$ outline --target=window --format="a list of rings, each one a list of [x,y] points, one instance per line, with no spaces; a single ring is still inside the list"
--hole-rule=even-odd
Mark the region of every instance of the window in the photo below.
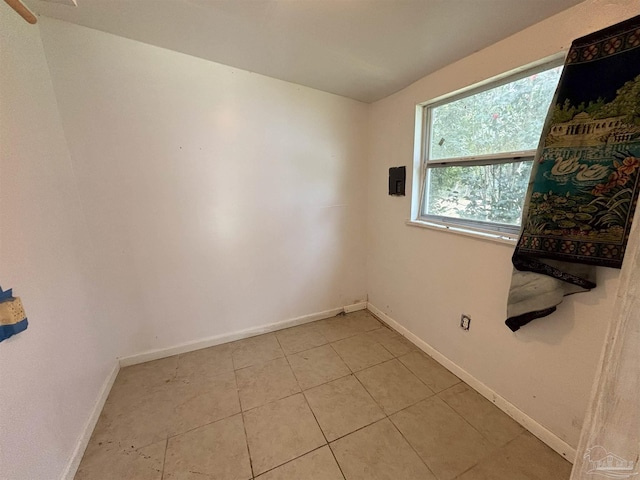
[[[418,106],[422,125],[418,125],[422,132],[420,146],[421,176],[418,202],[417,219],[435,225],[505,236],[516,235],[519,231],[521,212],[529,180],[532,163],[549,106],[552,100],[562,69],[558,62],[531,69],[446,98]]]

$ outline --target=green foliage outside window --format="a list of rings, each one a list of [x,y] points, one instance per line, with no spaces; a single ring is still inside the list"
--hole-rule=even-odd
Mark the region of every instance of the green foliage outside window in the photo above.
[[[433,161],[444,159],[535,150],[539,141],[542,128],[560,76],[561,66],[457,100],[431,108],[428,160]],[[428,214],[473,220],[519,225],[522,207],[531,169],[530,162],[497,163],[481,166],[465,165],[463,161],[454,166],[432,168],[428,170],[427,187],[424,212]]]

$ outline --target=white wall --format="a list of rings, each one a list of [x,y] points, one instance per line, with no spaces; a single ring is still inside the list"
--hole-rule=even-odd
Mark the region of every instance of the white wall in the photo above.
[[[411,191],[403,198],[389,197],[386,192],[388,167],[405,164],[412,171],[415,109],[417,104],[542,59],[568,48],[573,39],[638,14],[636,0],[589,0],[424,78],[394,95],[372,105],[368,178],[368,230],[367,291],[371,303],[572,446],[577,445],[596,366],[604,340],[618,283],[618,270],[599,269],[599,285],[593,292],[569,297],[552,316],[534,321],[514,334],[504,325],[507,295],[510,282],[512,246],[447,233],[407,226],[404,222],[410,217]],[[467,334],[457,326],[461,312],[472,316],[471,329]]]
[[[90,256],[90,245],[68,150],[60,121],[38,27],[29,25],[4,3],[0,2],[0,218],[0,284],[22,298],[30,323],[28,330],[0,344],[0,480],[49,480],[60,477],[75,447],[105,379],[115,366],[116,351],[113,337],[105,326],[101,293],[95,289],[97,272]]]
[[[98,263],[107,277],[104,287],[111,299],[123,306],[119,320],[120,355],[128,355],[246,329],[366,300],[364,236],[366,183],[365,175],[368,120],[368,106],[351,100],[60,21],[42,18],[43,40],[57,98]]]

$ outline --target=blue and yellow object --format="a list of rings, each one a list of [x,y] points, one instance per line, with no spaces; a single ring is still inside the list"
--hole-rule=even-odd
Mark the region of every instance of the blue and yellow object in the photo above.
[[[21,300],[17,297],[13,297],[11,289],[4,291],[0,288],[0,342],[10,337],[27,329],[28,322]]]

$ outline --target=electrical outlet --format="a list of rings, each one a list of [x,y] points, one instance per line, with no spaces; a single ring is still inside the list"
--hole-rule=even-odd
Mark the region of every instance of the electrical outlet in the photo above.
[[[462,314],[460,318],[460,328],[466,331],[470,330],[471,317],[465,314]]]

